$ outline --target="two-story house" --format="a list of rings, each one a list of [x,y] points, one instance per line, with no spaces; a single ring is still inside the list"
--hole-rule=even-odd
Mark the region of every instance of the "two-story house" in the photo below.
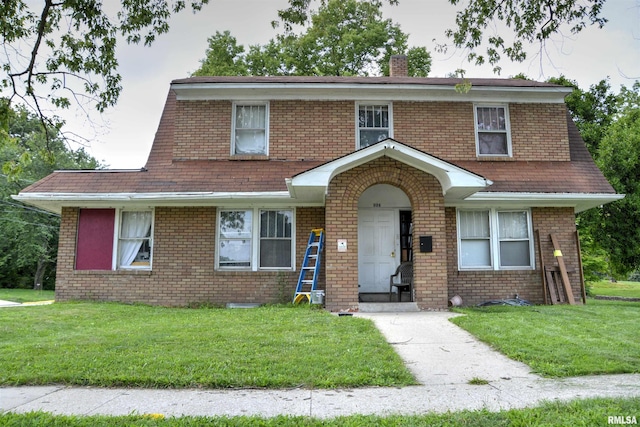
[[[292,296],[311,229],[324,228],[326,237],[319,288],[325,290],[325,306],[332,311],[357,308],[365,295],[388,294],[389,278],[401,261],[413,260],[413,293],[407,297],[420,309],[446,308],[451,297],[458,294],[466,305],[492,299],[519,296],[540,304],[544,300],[542,264],[555,258],[549,235],[557,236],[577,301],[580,296],[579,252],[576,242],[575,213],[619,199],[594,163],[567,112],[564,99],[571,89],[546,83],[512,79],[406,78],[406,56],[392,57],[391,77],[197,77],[173,80],[146,167],[140,170],[58,171],[23,190],[16,199],[61,214],[56,290],[56,300],[89,299],[170,305],[273,302],[284,291]],[[468,91],[455,90],[460,83],[471,84]]]

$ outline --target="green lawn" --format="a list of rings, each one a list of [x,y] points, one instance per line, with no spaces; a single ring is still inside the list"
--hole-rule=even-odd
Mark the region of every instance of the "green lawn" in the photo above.
[[[457,310],[467,315],[454,318],[452,321],[513,359],[524,362],[541,375],[553,377],[563,377],[595,374],[640,373],[640,334],[637,329],[640,324],[640,303],[595,300],[589,299],[586,306],[558,305],[554,306],[470,308]]]
[[[0,288],[0,300],[10,301],[19,303],[40,301],[55,300],[54,291],[50,291],[44,290],[40,291],[36,291],[29,289],[12,289]]]
[[[597,282],[591,284],[591,292],[593,295],[608,296],[616,296],[632,298],[640,298],[640,282],[623,281],[613,282],[606,280]]]
[[[133,415],[117,417],[101,416],[56,416],[44,413],[16,414],[0,414],[0,426],[27,426],[92,427],[125,427],[135,426],[160,427],[213,426],[224,427],[239,426],[274,427],[296,427],[300,426],[315,427],[345,427],[376,426],[399,427],[424,426],[443,427],[462,426],[485,427],[505,426],[517,427],[540,426],[554,427],[577,426],[609,426],[609,417],[614,416],[630,417],[628,421],[633,422],[632,416],[637,422],[640,417],[640,397],[627,399],[596,399],[578,400],[566,403],[552,402],[537,407],[496,412],[482,411],[464,411],[452,413],[409,416],[389,416],[385,417],[357,415],[325,419],[296,416],[280,416],[271,418],[247,417],[193,417],[163,418],[157,414],[147,415]]]
[[[283,388],[300,386],[322,388],[372,386],[401,386],[416,383],[411,374],[371,321],[361,318],[336,316],[312,306],[263,307],[255,309],[169,308],[109,303],[57,303],[53,305],[0,310],[0,385],[50,384],[54,383],[80,385],[166,388],[200,387],[214,388],[243,387]]]

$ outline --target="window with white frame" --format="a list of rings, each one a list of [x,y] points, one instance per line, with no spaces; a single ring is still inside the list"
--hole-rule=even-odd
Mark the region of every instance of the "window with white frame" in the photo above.
[[[509,269],[528,269],[533,268],[534,264],[532,247],[531,218],[529,210],[501,210],[490,209],[486,210],[458,210],[458,238],[459,268],[471,270],[478,269],[492,269],[496,270]]]
[[[509,117],[507,105],[495,106],[475,105],[475,119],[477,151],[478,156],[511,156],[511,143]]]
[[[388,138],[392,137],[392,113],[391,104],[358,104],[357,109],[357,148],[363,148],[374,144]]]
[[[531,260],[531,243],[528,211],[513,211],[501,212],[497,212],[499,251],[500,267],[528,267],[532,265]]]
[[[253,222],[252,218],[253,214],[253,210],[229,210],[220,212],[219,225],[218,254],[218,262],[220,268],[251,268],[252,236]]]
[[[459,249],[460,266],[464,268],[489,268],[492,266],[491,253],[489,210],[483,210],[481,211],[459,211],[459,238],[460,242]]]
[[[278,209],[235,209],[233,210],[220,210],[219,215],[217,263],[219,269],[240,269],[245,270],[272,269],[293,269],[294,263],[294,242],[293,211]]]
[[[268,103],[246,103],[248,104],[235,103],[233,107],[233,125],[232,148],[232,154],[237,155],[268,155],[268,135],[269,107]]]
[[[260,268],[291,268],[292,252],[292,212],[286,210],[282,211],[278,210],[264,210],[260,212]]]
[[[152,236],[153,214],[152,210],[136,211],[130,211],[124,210],[120,212],[118,232],[117,268],[131,268],[150,269],[152,257]]]

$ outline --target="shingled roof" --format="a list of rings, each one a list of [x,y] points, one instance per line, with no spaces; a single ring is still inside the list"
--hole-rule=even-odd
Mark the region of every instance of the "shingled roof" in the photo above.
[[[146,193],[155,195],[185,193],[259,193],[287,191],[286,179],[325,163],[317,161],[257,160],[176,160],[172,159],[174,125],[176,110],[176,93],[170,90],[155,139],[145,167],[140,170],[122,171],[107,170],[97,171],[57,171],[22,190],[18,198],[28,201],[30,195],[86,194],[95,196],[122,193]],[[616,194],[614,190],[594,163],[574,123],[569,118],[570,161],[494,162],[458,161],[455,165],[488,179],[494,183],[484,192]],[[283,77],[266,79],[270,81],[331,82],[335,80],[361,82],[406,82],[408,78],[356,78]],[[473,79],[473,85],[495,85],[499,81],[503,86],[550,87],[554,85],[515,79],[507,80],[485,79]],[[226,82],[231,78],[222,77],[204,77],[176,80],[172,84],[200,82]],[[422,80],[427,84],[455,84],[459,79],[411,79],[412,84]],[[232,82],[260,81],[264,78],[232,78]]]

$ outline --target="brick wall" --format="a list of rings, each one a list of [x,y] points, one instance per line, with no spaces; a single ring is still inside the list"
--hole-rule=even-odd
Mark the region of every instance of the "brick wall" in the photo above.
[[[340,174],[331,181],[326,201],[326,227],[327,233],[326,258],[326,305],[329,310],[335,311],[355,308],[358,304],[358,199],[367,188],[375,184],[388,184],[396,186],[404,191],[411,201],[412,205],[415,236],[428,235],[433,236],[433,253],[420,253],[418,249],[418,241],[414,238],[414,284],[417,304],[423,308],[444,308],[447,304],[447,278],[444,205],[441,186],[434,177],[394,160],[384,157]],[[348,252],[337,252],[336,239],[348,239]]]
[[[459,294],[462,298],[464,305],[474,305],[492,299],[513,298],[516,293],[522,298],[535,303],[544,303],[544,298],[540,256],[540,252],[534,236],[536,270],[502,271],[458,271],[458,264],[456,221],[456,210],[452,208],[447,208],[448,283],[449,291],[449,298]],[[569,277],[573,290],[574,297],[579,303],[581,295],[578,254],[575,238],[575,216],[572,208],[532,208],[533,229],[539,232],[544,261],[546,265],[557,265],[553,253],[553,247],[549,238],[549,234],[553,233],[557,238],[562,250],[565,263],[570,272]]]
[[[307,160],[331,160],[356,150],[356,103],[351,101],[270,101],[270,124],[269,159]],[[394,139],[408,145],[449,161],[476,160],[473,104],[468,102],[394,102],[393,107],[393,121]],[[174,159],[228,159],[230,155],[232,103],[228,101],[178,101],[176,108]],[[550,160],[569,161],[569,153],[565,105],[561,104],[509,104],[514,158],[501,160]]]
[[[415,283],[416,301],[422,309],[444,308],[451,296],[460,295],[465,305],[473,305],[490,299],[511,298],[516,292],[523,298],[536,303],[543,303],[540,253],[536,242],[536,270],[510,271],[458,271],[455,208],[444,208],[439,184],[433,177],[390,159],[383,158],[341,174],[332,180],[327,200],[326,221],[324,207],[298,208],[296,212],[296,272],[229,272],[215,271],[215,237],[216,209],[211,207],[191,208],[155,208],[153,271],[74,271],[76,233],[78,209],[64,207],[61,221],[56,290],[56,300],[87,300],[137,302],[160,305],[179,306],[199,303],[222,304],[229,302],[268,303],[290,298],[293,294],[310,229],[325,226],[327,241],[319,284],[319,289],[326,289],[326,308],[335,311],[354,308],[358,306],[358,263],[357,202],[363,191],[371,185],[385,183],[398,186],[408,195],[412,203],[415,236],[433,235],[433,253],[419,253],[418,238],[414,240]],[[578,256],[575,238],[575,217],[571,208],[532,208],[533,228],[540,231],[543,260],[546,265],[556,265],[549,234],[553,233],[560,244],[576,301],[580,301],[581,293]],[[335,243],[337,238],[349,240],[348,253],[338,253]]]
[[[212,207],[180,208],[165,208],[157,207],[155,211],[153,271],[74,271],[74,265],[77,218],[78,209],[64,208],[61,222],[56,291],[56,299],[60,301],[75,300],[86,300],[136,302],[158,305],[181,306],[200,303],[223,304],[230,302],[259,303],[279,302],[283,297],[292,298],[310,229],[324,226],[324,208],[299,208],[296,213],[297,255],[297,272],[231,272],[215,271],[216,208]]]

